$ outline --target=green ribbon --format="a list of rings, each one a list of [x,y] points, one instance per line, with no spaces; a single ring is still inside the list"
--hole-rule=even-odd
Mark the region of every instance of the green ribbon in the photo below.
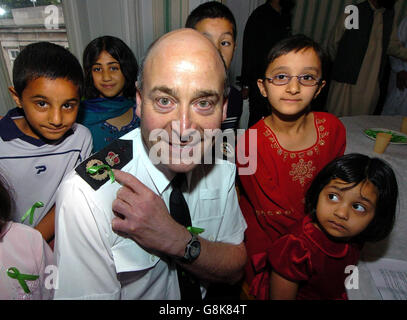
[[[30,293],[30,291],[26,283],[26,281],[33,281],[38,279],[40,277],[37,275],[21,274],[19,270],[18,269],[14,267],[10,267],[7,271],[7,274],[10,278],[18,280],[19,283],[23,289],[26,294]]]
[[[197,235],[205,231],[205,229],[196,227],[189,226],[188,228],[187,226],[187,230],[192,233],[196,235]]]
[[[29,215],[30,217],[30,219],[29,222],[31,226],[33,223],[34,213],[35,209],[39,208],[44,207],[44,203],[40,201],[38,201],[29,209],[27,211],[21,219],[22,224],[26,219]]]
[[[110,178],[111,183],[114,183],[115,181],[114,173],[109,165],[95,165],[90,167],[86,170],[89,174],[93,175],[96,174],[101,170],[107,170]]]

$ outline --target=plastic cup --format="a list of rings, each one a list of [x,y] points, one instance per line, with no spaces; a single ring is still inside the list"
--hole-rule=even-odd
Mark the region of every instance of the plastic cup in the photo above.
[[[407,134],[407,117],[403,117],[402,123],[400,131],[406,134]]]
[[[384,153],[392,137],[392,135],[388,133],[385,133],[381,132],[377,134],[374,148],[374,152],[381,154]]]

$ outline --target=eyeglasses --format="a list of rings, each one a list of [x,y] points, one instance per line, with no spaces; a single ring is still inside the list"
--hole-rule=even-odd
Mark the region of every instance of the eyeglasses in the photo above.
[[[284,74],[280,74],[271,78],[267,77],[263,78],[274,85],[279,86],[285,85],[289,83],[293,77],[297,78],[300,84],[307,87],[315,86],[320,84],[321,82],[321,78],[317,79],[313,76],[308,74],[304,75],[292,76]]]

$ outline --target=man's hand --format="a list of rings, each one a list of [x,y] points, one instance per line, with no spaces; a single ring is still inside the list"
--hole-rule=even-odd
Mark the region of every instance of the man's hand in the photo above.
[[[397,73],[396,81],[396,85],[398,89],[402,91],[406,89],[407,87],[407,71],[404,70]]]
[[[116,199],[113,202],[112,207],[113,211],[116,216],[112,221],[112,230],[120,234],[124,234],[132,239],[145,249],[162,252],[167,255],[179,256],[183,256],[186,245],[190,239],[190,233],[181,225],[176,222],[170,215],[164,202],[161,198],[132,175],[123,171],[114,170],[115,180],[123,185],[118,191]]]

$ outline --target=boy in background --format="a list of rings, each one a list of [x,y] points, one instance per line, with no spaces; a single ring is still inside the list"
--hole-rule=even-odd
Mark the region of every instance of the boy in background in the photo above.
[[[45,240],[49,241],[53,239],[54,231],[55,193],[64,176],[90,155],[92,148],[92,139],[89,130],[83,126],[75,123],[80,101],[83,82],[83,71],[78,61],[66,48],[47,42],[41,42],[28,45],[18,56],[13,66],[13,86],[9,90],[17,106],[6,114],[0,121],[0,168],[7,178],[14,194],[16,204],[12,214],[12,220],[33,226],[40,232]]]
[[[187,19],[185,27],[194,29],[201,33],[205,36],[213,43],[220,53],[224,61],[226,69],[229,70],[236,47],[237,28],[234,16],[230,9],[222,3],[215,1],[210,1],[200,5],[191,12]],[[233,86],[229,85],[229,90],[227,110],[227,118],[221,123],[221,130],[225,132],[236,131],[238,127],[243,108],[243,99],[240,91]],[[206,300],[234,300],[239,299],[240,293],[240,284],[235,285],[219,284],[211,284],[206,295]],[[233,146],[225,147],[227,145],[226,138],[224,138],[224,151],[225,155],[234,154]]]
[[[203,4],[194,9],[190,14],[187,19],[185,27],[194,29],[206,36],[215,46],[220,52],[223,58],[227,70],[229,69],[236,47],[236,38],[237,34],[235,18],[229,8],[221,3],[216,1],[211,1]],[[222,130],[230,129],[234,130],[238,129],[239,121],[242,114],[243,106],[243,100],[240,91],[233,86],[230,86],[230,90],[228,98],[227,117],[221,126]]]

